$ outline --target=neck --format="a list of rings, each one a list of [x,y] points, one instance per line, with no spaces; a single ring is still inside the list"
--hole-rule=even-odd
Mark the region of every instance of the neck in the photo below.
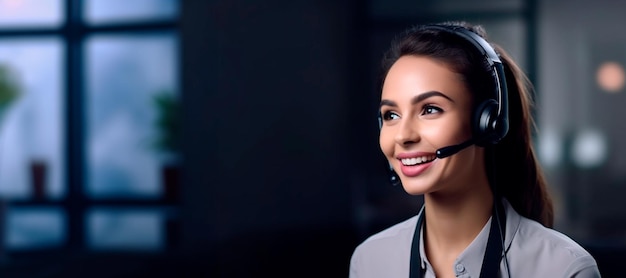
[[[425,195],[425,216],[426,223],[425,238],[427,253],[434,255],[444,255],[456,258],[474,239],[479,233],[492,215],[493,201],[493,196],[487,183],[482,184],[484,185],[474,187],[468,192],[461,194],[456,194],[430,193]]]

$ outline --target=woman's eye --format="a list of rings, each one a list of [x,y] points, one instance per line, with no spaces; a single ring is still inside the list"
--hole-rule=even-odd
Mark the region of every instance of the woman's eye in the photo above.
[[[443,111],[438,107],[430,105],[425,105],[423,109],[422,115],[425,115],[439,113]]]
[[[385,121],[398,119],[399,117],[396,113],[389,111],[387,111],[383,113],[383,120],[385,120]]]

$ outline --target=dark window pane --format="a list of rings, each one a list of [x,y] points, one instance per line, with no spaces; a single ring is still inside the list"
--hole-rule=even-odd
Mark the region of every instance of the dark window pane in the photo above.
[[[63,22],[64,18],[62,13],[63,9],[64,1],[58,0],[0,0],[0,29],[27,27],[54,27],[58,26]]]
[[[0,70],[0,81],[9,76],[14,76],[10,80],[15,80],[19,94],[0,111],[0,194],[13,198],[27,197],[42,190],[33,191],[33,187],[36,183],[47,195],[57,198],[62,196],[64,192],[64,131],[65,127],[62,114],[64,106],[61,81],[64,73],[61,66],[62,52],[61,42],[55,38],[43,38],[41,39],[0,40]],[[0,91],[0,95],[8,93]],[[4,83],[14,83],[8,80]],[[34,183],[37,178],[40,182]]]
[[[19,209],[9,209],[7,217],[7,231],[5,239],[8,248],[13,250],[20,249],[31,249],[61,246],[64,242],[66,233],[65,229],[66,223],[65,214],[62,210],[55,208],[23,208]]]
[[[106,250],[116,249],[133,250],[156,250],[163,247],[165,237],[164,230],[164,215],[161,211],[136,209],[94,209],[88,214],[87,225],[87,236],[89,247],[93,249]]]
[[[155,197],[162,193],[161,168],[163,160],[155,146],[158,133],[156,122],[159,111],[153,100],[157,94],[177,95],[177,52],[176,35],[168,33],[155,35],[137,35],[98,36],[88,39],[86,47],[87,71],[86,76],[87,146],[87,193],[93,197],[133,196],[138,197]]]
[[[85,13],[84,17],[87,22],[91,24],[134,22],[140,21],[155,20],[173,19],[177,16],[179,4],[178,0],[135,0],[131,1],[125,0],[86,0],[84,8]]]
[[[456,14],[484,12],[493,12],[506,11],[504,12],[519,11],[521,15],[524,11],[527,1],[519,0],[492,0],[470,1],[462,0],[430,1],[400,0],[393,1],[378,0],[368,1],[368,11],[371,16],[383,18],[392,18],[396,17],[405,18],[409,18],[422,15],[441,15],[445,17],[445,15]]]

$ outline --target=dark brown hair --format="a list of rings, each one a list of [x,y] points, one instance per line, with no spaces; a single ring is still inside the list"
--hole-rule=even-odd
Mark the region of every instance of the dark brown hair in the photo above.
[[[531,137],[534,126],[531,111],[532,106],[531,85],[526,76],[505,51],[499,46],[491,44],[499,55],[503,65],[507,83],[508,95],[509,132],[498,144],[486,146],[486,172],[494,174],[496,189],[499,195],[507,199],[517,212],[548,227],[553,227],[553,205],[547,189],[547,184],[534,151]],[[423,26],[417,26],[407,30],[400,36],[395,39],[383,59],[383,80],[391,67],[400,57],[410,55],[431,57],[445,63],[451,70],[460,74],[472,95],[474,106],[486,98],[492,98],[494,82],[489,66],[478,50],[464,38],[452,33]],[[464,22],[447,22],[438,25],[460,26],[470,30],[486,39],[486,34],[481,26],[474,26]]]

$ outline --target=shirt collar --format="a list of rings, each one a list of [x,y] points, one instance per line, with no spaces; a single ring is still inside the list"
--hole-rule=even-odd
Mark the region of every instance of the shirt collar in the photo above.
[[[420,264],[422,269],[426,268],[427,264],[428,265],[430,269],[430,265],[427,259],[424,247],[424,239],[423,241],[424,229],[423,231],[424,224],[422,223],[421,227],[417,227],[420,229],[419,248],[419,252],[421,260]],[[423,205],[418,215],[418,218],[421,217],[424,212],[424,206]]]
[[[429,272],[432,274],[430,276],[434,277],[434,270],[430,264],[426,255],[424,247],[424,224],[423,222],[421,227],[419,227],[420,231],[419,246],[419,251],[421,260],[420,265],[421,265],[421,269],[425,269],[427,271],[425,272]],[[422,207],[420,214],[424,214],[424,207]],[[421,217],[421,215],[418,216]]]
[[[491,222],[491,217],[489,219],[475,239],[470,244],[459,256],[456,260],[454,266],[457,276],[468,273],[476,275],[469,275],[471,276],[478,276],[481,269],[485,250],[489,235],[489,229]],[[427,272],[433,272],[432,266],[430,264],[426,255],[424,247],[424,223],[420,228],[419,249],[421,260],[420,262],[422,269],[426,269]],[[423,207],[420,213],[423,213]]]
[[[454,267],[458,276],[468,273],[472,276],[478,276],[480,272],[489,235],[489,233],[492,219],[491,216],[478,235],[462,253],[456,258]],[[505,243],[505,253],[509,249],[516,233],[521,219],[519,214],[515,211],[507,200],[503,198],[503,204],[507,215]],[[433,272],[432,267],[429,262],[424,249],[424,225],[423,223],[421,228],[420,226],[419,250],[421,259],[421,268]],[[424,207],[422,207],[418,216],[419,218],[424,212]]]
[[[480,273],[482,267],[482,263],[484,258],[487,244],[489,237],[492,218],[491,216],[480,232],[476,237],[464,251],[459,255],[455,261],[454,267],[456,272],[457,276],[462,275],[468,273],[472,277],[478,277]]]
[[[517,233],[521,221],[521,217],[510,204],[506,199],[503,199],[503,203],[506,213],[506,224],[505,247],[504,249],[505,253],[510,249],[512,241]]]

